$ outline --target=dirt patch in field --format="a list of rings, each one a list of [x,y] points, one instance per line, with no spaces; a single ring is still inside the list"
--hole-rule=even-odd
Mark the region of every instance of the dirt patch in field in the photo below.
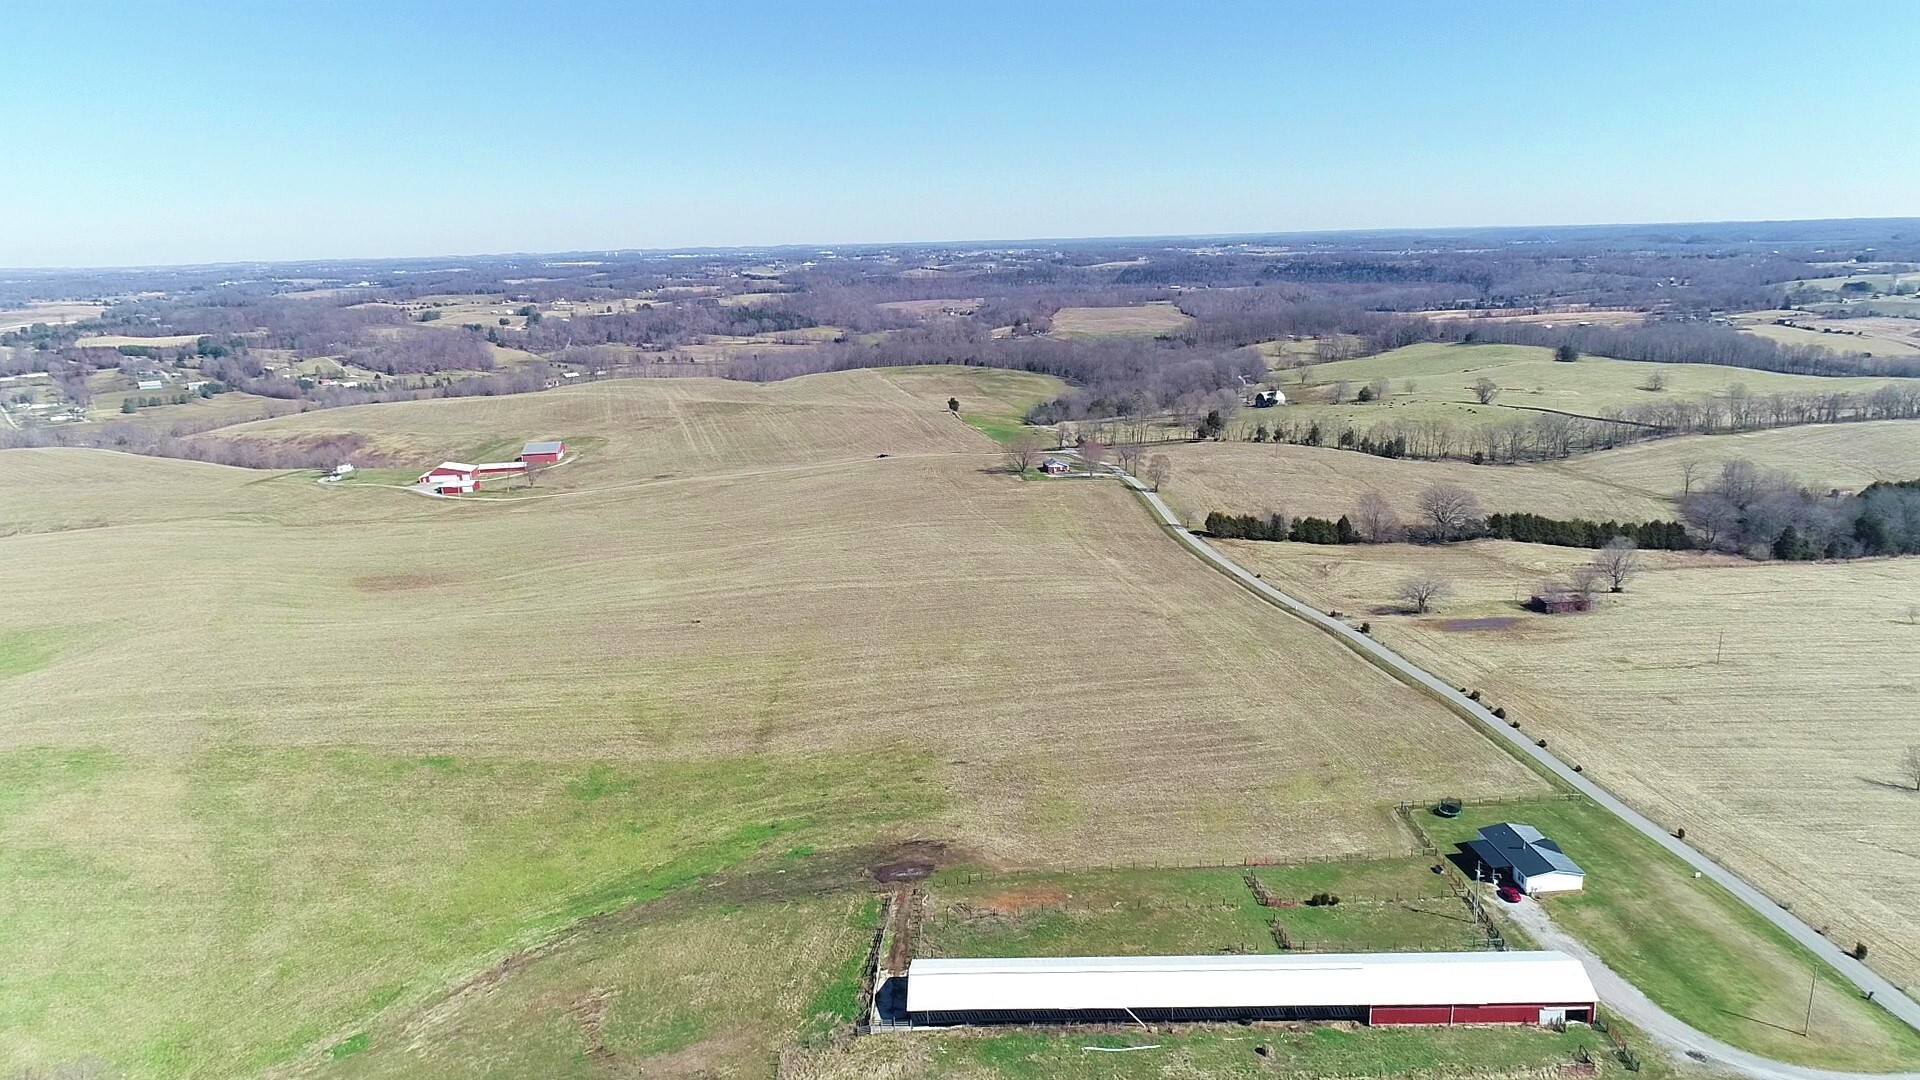
[[[923,880],[931,875],[945,859],[948,853],[947,844],[931,841],[910,841],[893,850],[892,857],[871,867],[869,872],[875,881],[885,883],[910,882]]]
[[[1033,885],[1001,892],[974,900],[970,906],[981,912],[1000,915],[1017,915],[1034,908],[1059,906],[1071,897],[1065,890],[1053,885]]]
[[[421,572],[356,576],[351,582],[353,587],[363,592],[378,594],[396,592],[414,591],[451,583],[455,579],[443,575]]]
[[[1467,632],[1511,629],[1522,621],[1516,617],[1485,617],[1442,620],[1435,624],[1439,629],[1452,632]]]

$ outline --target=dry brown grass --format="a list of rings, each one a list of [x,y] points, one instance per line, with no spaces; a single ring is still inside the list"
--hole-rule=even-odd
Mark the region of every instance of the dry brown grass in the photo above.
[[[1550,326],[1570,327],[1584,324],[1609,327],[1636,326],[1644,323],[1647,317],[1645,312],[1616,309],[1575,309],[1561,311],[1528,311],[1515,313],[1505,309],[1463,310],[1459,309],[1431,310],[1415,313],[1437,321],[1452,321],[1456,320],[1542,324]]]
[[[1814,425],[1730,435],[1695,436],[1658,440],[1555,462],[1521,466],[1475,466],[1463,463],[1392,460],[1332,449],[1241,442],[1180,444],[1164,448],[1174,467],[1166,496],[1190,519],[1213,510],[1334,517],[1349,512],[1362,493],[1378,491],[1411,519],[1419,491],[1435,483],[1459,484],[1475,492],[1487,510],[1624,520],[1673,517],[1685,462],[1697,461],[1711,473],[1725,460],[1748,460],[1767,470],[1782,470],[1814,489],[1861,487],[1873,481],[1920,478],[1920,425],[1912,421],[1881,421],[1860,424]]]
[[[1370,614],[1377,637],[1459,685],[1477,687],[1591,776],[1742,873],[1846,947],[1865,940],[1874,966],[1905,985],[1920,979],[1920,866],[1911,839],[1920,816],[1920,793],[1901,789],[1900,756],[1914,743],[1920,630],[1905,613],[1920,597],[1920,559],[1871,560],[1836,564],[1758,564],[1716,556],[1648,553],[1646,573],[1592,614],[1554,617],[1531,615],[1518,607],[1541,579],[1586,561],[1587,551],[1495,542],[1432,549],[1400,546],[1333,548],[1234,542],[1226,545],[1238,560],[1320,606],[1368,613],[1397,610],[1393,585],[1416,570],[1452,580],[1459,595],[1429,617]]]
[[[1877,356],[1920,356],[1920,320],[1879,317],[1825,319],[1799,312],[1762,311],[1734,317],[1735,324],[1744,332],[1791,346],[1814,346],[1836,352],[1867,352]],[[1773,319],[1789,316],[1795,326],[1774,325]],[[1840,332],[1822,333],[1823,328]]]
[[[17,308],[0,310],[0,332],[22,329],[40,323],[55,325],[78,322],[97,317],[106,310],[104,306],[95,304],[60,302],[40,302]]]
[[[1053,316],[1051,333],[1058,336],[1081,336],[1085,337],[1151,335],[1171,333],[1185,328],[1194,321],[1171,303],[1157,302],[1142,305],[1125,307],[1072,307],[1059,309]]]

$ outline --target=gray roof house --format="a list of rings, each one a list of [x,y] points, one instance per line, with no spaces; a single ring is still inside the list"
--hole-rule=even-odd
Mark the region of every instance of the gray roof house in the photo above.
[[[1557,844],[1531,825],[1503,823],[1480,829],[1480,838],[1465,845],[1490,869],[1506,876],[1518,887],[1529,893],[1580,890],[1584,882],[1584,872]]]

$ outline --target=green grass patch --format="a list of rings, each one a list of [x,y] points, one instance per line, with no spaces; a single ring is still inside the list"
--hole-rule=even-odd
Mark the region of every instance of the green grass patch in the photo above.
[[[963,412],[962,419],[969,426],[1003,445],[1010,445],[1021,433],[1036,432],[1051,436],[1049,429],[1033,427],[1017,417],[967,414]]]
[[[1555,922],[1593,949],[1602,960],[1683,1021],[1733,1045],[1777,1059],[1811,1066],[1872,1072],[1909,1068],[1920,1059],[1920,1035],[1868,1002],[1840,976],[1732,896],[1602,810],[1584,801],[1544,801],[1522,806],[1468,807],[1458,819],[1429,818],[1425,826],[1444,850],[1475,836],[1479,827],[1505,820],[1532,824],[1557,841],[1587,872],[1583,892],[1548,898],[1545,905]],[[1812,1029],[1803,1037],[1810,984],[1815,991]]]
[[[890,820],[931,812],[924,778],[913,764],[848,756],[814,762],[743,757],[714,762],[583,766],[463,759],[441,765],[352,751],[210,751],[129,768],[105,754],[37,751],[0,755],[0,1074],[94,1056],[132,1077],[177,1075],[207,1061],[247,1075],[325,1048],[342,1030],[379,1032],[378,1020],[586,917],[665,896],[721,871],[804,844],[844,843]]]
[[[64,636],[63,632],[51,630],[14,630],[0,632],[0,680],[26,674],[47,666],[59,654],[59,646]]]
[[[1006,1080],[1111,1080],[1166,1076],[1342,1078],[1360,1076],[1399,1076],[1501,1075],[1571,1064],[1582,1051],[1596,1061],[1607,1057],[1603,1036],[1578,1025],[1563,1033],[1534,1028],[1375,1029],[1316,1026],[1301,1028],[1197,1026],[1150,1033],[1027,1032],[1005,1033],[948,1032],[926,1036],[934,1075],[979,1071]],[[1657,1064],[1642,1075],[1657,1077],[1669,1074]]]
[[[881,903],[878,898],[870,898],[856,910],[847,922],[847,941],[849,946],[845,960],[833,971],[831,977],[816,990],[805,1010],[808,1021],[810,1038],[822,1037],[839,1028],[862,1020],[861,988],[872,935],[879,925]]]
[[[1483,949],[1485,938],[1425,859],[1389,859],[1260,869],[1254,872],[1281,906],[1263,907],[1239,870],[1119,870],[1066,874],[1044,873],[990,874],[968,869],[949,870],[932,878],[921,942],[922,955],[961,956],[1188,955],[1278,952],[1272,925],[1277,918],[1293,942],[1314,952]],[[1340,905],[1314,908],[1303,901],[1322,891],[1343,897]]]
[[[370,1037],[368,1033],[363,1031],[355,1034],[328,1048],[325,1056],[330,1060],[340,1060],[366,1051],[370,1044]]]

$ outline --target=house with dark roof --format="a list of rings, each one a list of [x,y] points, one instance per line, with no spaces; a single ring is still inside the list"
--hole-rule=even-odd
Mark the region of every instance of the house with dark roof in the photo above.
[[[1584,887],[1584,871],[1553,842],[1530,824],[1503,823],[1480,829],[1480,838],[1466,845],[1496,878],[1502,877],[1530,895],[1548,892],[1577,891]]]

